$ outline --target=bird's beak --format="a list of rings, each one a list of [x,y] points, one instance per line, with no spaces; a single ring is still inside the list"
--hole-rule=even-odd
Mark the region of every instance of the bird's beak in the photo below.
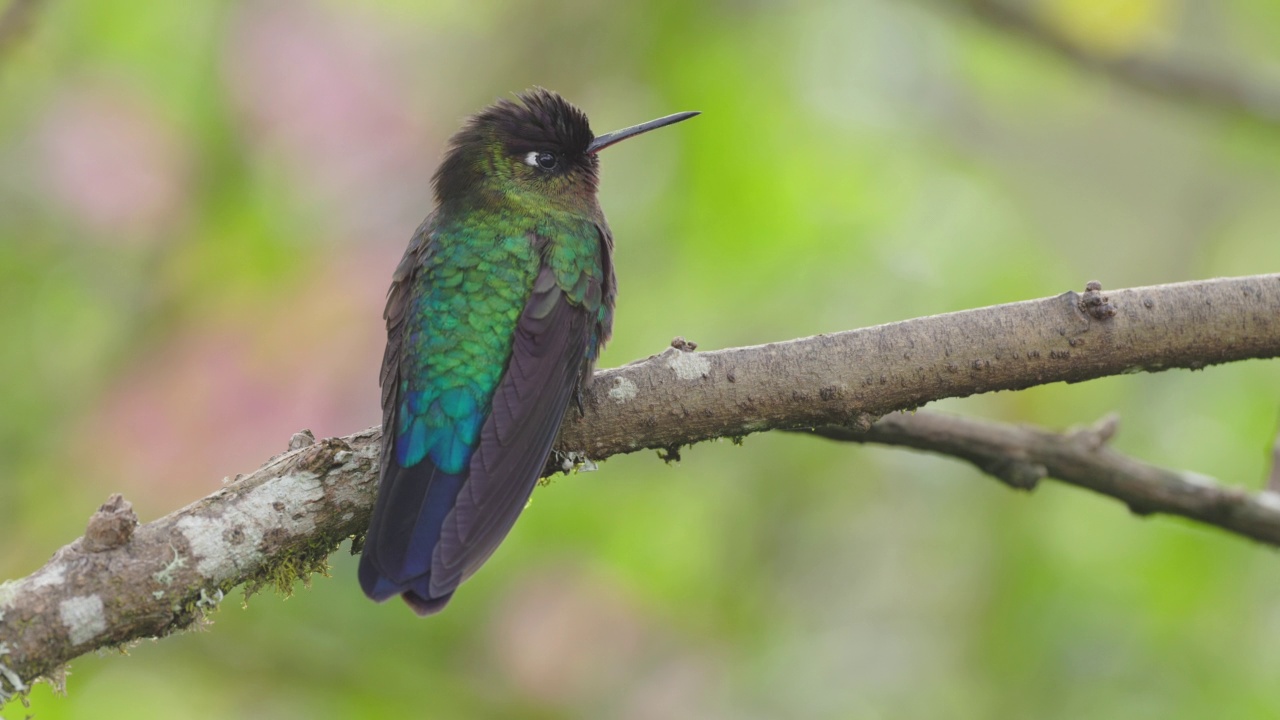
[[[596,137],[591,143],[586,151],[590,154],[594,154],[605,148],[624,140],[641,134],[685,120],[700,114],[698,111],[690,111],[671,115]]]

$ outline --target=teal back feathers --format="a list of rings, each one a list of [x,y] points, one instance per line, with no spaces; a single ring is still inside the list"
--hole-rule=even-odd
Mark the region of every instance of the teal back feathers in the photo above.
[[[583,112],[549,90],[536,89],[496,103],[470,118],[453,139],[435,177],[436,209],[419,228],[395,272],[384,315],[389,335],[381,373],[384,436],[380,487],[358,572],[364,592],[377,601],[400,594],[419,615],[443,609],[459,583],[480,567],[510,530],[542,471],[566,409],[590,377],[592,366],[611,331],[616,285],[612,263],[612,238],[596,198],[599,162],[595,151],[621,139],[689,116],[675,116],[596,138]]]

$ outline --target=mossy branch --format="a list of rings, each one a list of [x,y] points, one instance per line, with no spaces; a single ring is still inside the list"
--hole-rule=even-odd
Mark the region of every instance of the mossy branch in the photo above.
[[[690,443],[769,430],[819,428],[828,436],[928,449],[966,459],[1006,482],[1026,488],[1046,474],[1111,495],[1141,512],[1177,513],[1264,542],[1280,545],[1280,496],[1222,487],[1206,479],[1148,466],[1104,448],[1103,431],[1066,436],[983,423],[946,424],[947,434],[929,416],[877,418],[943,398],[1113,375],[1280,356],[1280,273],[1123,290],[1104,295],[1095,282],[1086,291],[772,344],[700,353],[684,340],[648,359],[597,374],[580,413],[569,413],[546,473],[650,447],[671,453]],[[58,551],[48,563],[27,578],[0,584],[0,701],[25,691],[34,678],[53,676],[69,660],[92,650],[168,634],[191,625],[239,584],[249,593],[267,584],[288,590],[295,580],[325,568],[326,559],[346,538],[358,538],[365,528],[376,490],[380,431],[375,428],[317,442],[307,432],[293,436],[289,451],[199,502],[140,526],[129,505],[116,495],[94,515],[84,536]]]

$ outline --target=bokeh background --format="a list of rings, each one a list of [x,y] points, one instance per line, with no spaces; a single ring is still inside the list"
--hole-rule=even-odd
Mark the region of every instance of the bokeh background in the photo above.
[[[805,0],[801,2],[431,2],[46,0],[33,6],[27,35],[0,53],[0,578],[25,576],[74,536],[108,493],[123,492],[146,522],[202,496],[282,450],[295,430],[342,435],[376,423],[383,294],[408,237],[431,206],[429,180],[442,146],[461,118],[501,95],[539,83],[585,107],[599,132],[688,108],[702,117],[607,152],[601,197],[616,235],[622,301],[604,367],[652,354],[681,334],[707,349],[753,344],[1082,289],[1093,278],[1112,288],[1280,270],[1280,124],[1133,88],[1082,70],[968,12],[960,0]],[[412,717],[453,718],[1264,718],[1280,716],[1280,559],[1273,550],[1173,519],[1138,520],[1117,503],[1051,484],[1030,495],[1014,494],[956,461],[778,434],[693,447],[672,467],[646,451],[541,488],[510,539],[442,616],[419,621],[397,603],[376,607],[360,595],[349,555],[291,598],[230,596],[207,629],[75,661],[62,698],[45,686],[0,714],[12,718]],[[1122,452],[1259,488],[1280,417],[1280,363],[1250,362],[1200,371],[1131,376],[937,403],[948,411],[1061,428],[1120,412]],[[1019,7],[1099,58],[1152,57],[1280,85],[1280,1],[1040,0]]]

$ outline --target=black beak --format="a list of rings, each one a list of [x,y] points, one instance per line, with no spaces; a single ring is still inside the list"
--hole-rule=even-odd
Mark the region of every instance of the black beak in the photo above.
[[[596,137],[591,143],[586,151],[590,154],[594,154],[605,148],[624,140],[641,134],[685,120],[700,114],[698,111],[690,111],[671,115]]]

